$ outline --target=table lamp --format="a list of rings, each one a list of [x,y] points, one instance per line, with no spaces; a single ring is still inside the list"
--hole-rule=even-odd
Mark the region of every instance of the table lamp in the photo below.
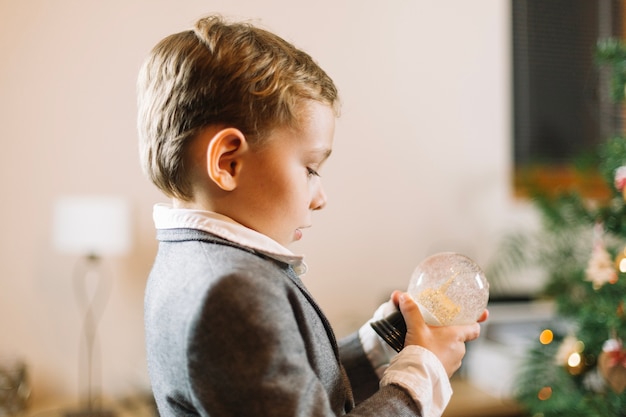
[[[79,386],[83,376],[86,390],[86,398],[78,411],[67,412],[66,417],[112,417],[113,413],[102,408],[99,384],[95,383],[94,371],[99,370],[101,357],[96,355],[98,324],[108,300],[112,284],[111,277],[106,274],[102,264],[103,257],[122,255],[129,251],[131,243],[130,212],[128,202],[122,198],[113,196],[72,196],[59,198],[54,205],[53,232],[54,247],[61,252],[78,256],[73,279],[73,283],[77,302],[84,314],[82,334],[86,357],[85,361],[86,367],[83,369],[79,358]]]

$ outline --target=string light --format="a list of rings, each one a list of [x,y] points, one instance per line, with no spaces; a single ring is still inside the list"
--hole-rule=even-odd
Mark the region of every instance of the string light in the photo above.
[[[583,358],[581,354],[584,350],[585,346],[582,341],[577,340],[573,347],[573,351],[568,355],[566,365],[566,370],[572,375],[580,375],[585,368],[585,363],[583,362]]]
[[[624,248],[618,255],[616,258],[616,266],[618,270],[622,273],[626,273],[626,248]]]
[[[540,343],[544,344],[542,345],[547,345],[551,343],[552,342],[554,337],[553,333],[550,329],[546,329],[541,332],[541,333],[539,337]]]
[[[538,393],[538,399],[542,401],[548,400],[552,395],[552,388],[548,386],[546,386],[542,388],[541,389]]]
[[[578,367],[581,363],[581,355],[577,352],[573,352],[568,358],[567,363],[569,367],[574,368]]]

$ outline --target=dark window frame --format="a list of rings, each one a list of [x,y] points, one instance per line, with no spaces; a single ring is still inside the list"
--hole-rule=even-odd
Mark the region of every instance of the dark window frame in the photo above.
[[[573,189],[591,198],[605,198],[610,194],[598,171],[594,153],[600,144],[621,129],[621,110],[609,97],[610,73],[596,64],[594,55],[596,42],[601,38],[622,36],[622,0],[511,0],[512,26],[513,110],[513,137],[514,189],[517,196],[525,196],[537,192],[552,194]]]

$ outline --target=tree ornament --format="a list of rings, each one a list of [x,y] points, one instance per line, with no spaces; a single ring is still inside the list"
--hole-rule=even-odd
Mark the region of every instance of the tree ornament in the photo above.
[[[622,340],[613,338],[606,341],[603,346],[603,350],[598,357],[598,367],[601,374],[613,391],[620,394],[626,389],[626,351],[623,347]]]
[[[594,243],[591,256],[586,269],[586,280],[592,282],[594,290],[598,290],[607,283],[615,284],[617,281],[618,276],[614,266],[614,263],[610,255],[606,249],[601,237],[601,230],[602,226],[600,224],[596,224],[594,231]]]
[[[622,192],[622,196],[626,202],[626,166],[622,166],[618,168],[617,168],[615,172],[614,183],[615,188],[619,191]]]
[[[610,255],[603,245],[597,245],[593,248],[591,257],[586,270],[586,280],[592,282],[593,288],[597,290],[599,289],[607,283],[614,284],[617,280],[617,273]]]

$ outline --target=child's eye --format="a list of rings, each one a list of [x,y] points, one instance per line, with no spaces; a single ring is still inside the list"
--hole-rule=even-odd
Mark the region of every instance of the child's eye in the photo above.
[[[320,174],[315,170],[309,167],[307,167],[307,171],[309,176],[315,176],[320,177]]]

